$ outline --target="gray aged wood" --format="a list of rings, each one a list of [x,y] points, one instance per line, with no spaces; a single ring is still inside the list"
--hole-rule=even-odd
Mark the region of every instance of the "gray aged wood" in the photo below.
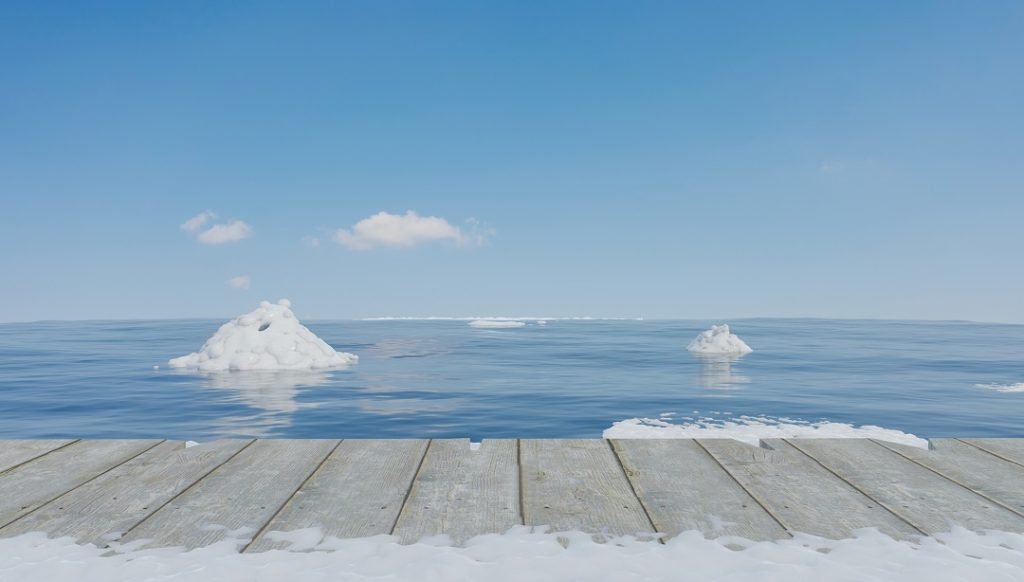
[[[643,510],[608,443],[602,440],[524,440],[520,441],[521,482],[525,525],[550,525],[553,531],[580,530],[588,532],[624,535],[654,532],[655,528]]]
[[[901,539],[911,539],[920,533],[907,523],[832,474],[810,458],[781,441],[767,441],[780,450],[759,448],[730,439],[698,439],[699,443],[707,450],[771,513],[790,531],[808,533],[834,539],[849,537],[855,529],[874,527],[891,536]]]
[[[123,542],[147,539],[152,546],[182,546],[189,549],[206,545],[228,538],[247,540],[268,522],[338,444],[338,440],[258,440],[164,506],[122,537]]]
[[[0,476],[0,527],[4,527],[14,520],[27,514],[58,496],[96,477],[135,456],[159,444],[161,440],[92,440],[80,441],[24,464]]]
[[[973,438],[964,438],[959,440],[1020,465],[1024,465],[1024,439]]]
[[[58,448],[74,442],[74,440],[0,440],[0,473],[48,453]]]
[[[627,475],[658,531],[674,536],[683,531],[696,529],[710,536],[737,535],[756,540],[772,540],[790,537],[785,529],[721,467],[713,457],[692,439],[652,439],[634,440],[612,440],[612,445],[620,460]]]
[[[219,441],[187,449],[178,441],[0,441],[0,463],[12,464],[0,474],[0,537],[41,529],[50,535],[72,535],[86,542],[103,543],[111,532],[125,531],[122,542],[152,539],[152,545],[198,547],[230,537],[247,552],[276,547],[269,532],[317,526],[340,538],[393,532],[403,543],[445,533],[457,544],[477,534],[504,532],[517,523],[612,534],[698,529],[706,535],[729,534],[758,539],[779,538],[794,530],[841,539],[861,527],[875,527],[899,539],[948,530],[950,524],[1024,532],[1024,462],[1024,439],[935,439],[931,450],[860,439],[764,441],[773,451],[730,440],[495,440],[472,452],[466,439],[441,440],[333,441],[287,440]]]
[[[460,544],[474,536],[489,533],[503,533],[513,526],[523,524],[519,508],[519,474],[517,462],[518,444],[516,440],[484,440],[478,450],[471,452],[468,439],[447,439],[432,441],[404,508],[393,532],[404,543],[414,542],[424,537],[441,534],[449,535],[453,543]]]
[[[344,440],[320,468],[265,528],[265,532],[286,531],[312,527],[320,528],[324,534],[344,538],[362,537],[384,534],[390,534],[408,493],[410,486],[427,448],[429,440]],[[261,535],[244,551],[252,552],[278,548],[287,548],[289,544],[274,540],[272,536]]]
[[[942,475],[1024,516],[1024,466],[1013,464],[991,454],[955,439],[930,439],[932,450],[925,450],[920,448],[881,441],[877,443]]]
[[[4,536],[35,531],[46,531],[51,537],[71,536],[81,543],[91,543],[101,546],[136,525],[171,499],[228,459],[252,441],[238,440],[222,440],[188,448],[181,441],[166,441],[44,505],[35,511],[15,521],[0,531]]]
[[[954,524],[974,530],[993,529],[1012,531],[1024,531],[1024,518],[935,473],[869,440],[861,439],[794,439],[787,442],[810,456],[919,529],[929,534],[945,532]]]

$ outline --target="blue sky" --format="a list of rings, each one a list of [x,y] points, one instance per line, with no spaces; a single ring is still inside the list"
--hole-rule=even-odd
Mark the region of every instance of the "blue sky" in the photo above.
[[[1024,114],[1024,4],[1017,2],[585,2],[325,2],[7,3],[0,24],[0,181],[4,218],[0,236],[0,320],[225,317],[248,311],[262,298],[290,297],[299,317],[342,318],[396,315],[513,315],[714,318],[807,316],[1024,322]],[[206,210],[216,215],[192,232],[180,226]],[[245,239],[229,225],[203,238],[211,226],[245,224]],[[244,275],[248,289],[228,284]]]

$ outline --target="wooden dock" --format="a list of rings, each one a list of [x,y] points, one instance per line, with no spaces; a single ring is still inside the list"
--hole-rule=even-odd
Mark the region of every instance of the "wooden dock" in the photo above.
[[[516,525],[548,525],[553,531],[580,530],[601,535],[661,532],[666,538],[694,528],[708,536],[735,535],[757,540],[781,539],[795,531],[841,539],[859,528],[874,527],[901,540],[946,531],[954,524],[977,530],[991,529],[1024,532],[1024,439],[934,439],[931,451],[868,439],[766,440],[761,448],[728,439],[600,440],[487,440],[473,451],[468,440],[221,440],[186,448],[183,442],[152,440],[0,440],[0,537],[38,531],[99,545],[150,539],[149,546],[199,547],[233,535],[251,539],[239,549],[250,553],[285,546],[268,533],[318,526],[328,535],[351,538],[391,533],[404,543],[446,533],[457,544],[479,534],[503,532]]]

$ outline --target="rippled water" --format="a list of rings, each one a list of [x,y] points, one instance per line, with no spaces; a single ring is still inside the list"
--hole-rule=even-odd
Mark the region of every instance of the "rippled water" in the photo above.
[[[321,373],[200,375],[167,369],[166,359],[196,350],[221,321],[51,322],[0,325],[0,438],[85,437],[158,437],[196,440],[218,436],[359,437],[597,437],[616,420],[671,412],[774,416],[879,425],[925,436],[1024,436],[1024,393],[1003,393],[976,385],[1024,383],[1024,326],[951,322],[907,322],[761,319],[727,322],[756,351],[739,359],[698,359],[684,350],[687,343],[713,321],[557,321],[514,329],[473,329],[464,321],[372,321],[306,322],[307,326],[337,349],[358,354],[361,362],[349,369]]]

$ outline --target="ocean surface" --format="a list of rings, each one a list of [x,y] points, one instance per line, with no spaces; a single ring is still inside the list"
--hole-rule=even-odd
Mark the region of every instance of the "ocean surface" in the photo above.
[[[728,419],[744,415],[880,426],[926,437],[955,436],[1024,437],[1024,390],[1024,349],[1024,326],[976,323],[776,319],[718,321],[550,320],[513,329],[476,329],[460,320],[308,321],[304,324],[338,350],[358,354],[359,364],[333,372],[200,374],[169,369],[166,360],[197,350],[222,322],[209,320],[48,322],[0,324],[0,438],[163,438],[199,440],[235,436],[350,438],[435,437],[598,437],[615,422],[633,418],[661,418],[683,423],[688,415]],[[685,351],[689,341],[713,323],[726,323],[755,350],[739,358],[699,358]]]

